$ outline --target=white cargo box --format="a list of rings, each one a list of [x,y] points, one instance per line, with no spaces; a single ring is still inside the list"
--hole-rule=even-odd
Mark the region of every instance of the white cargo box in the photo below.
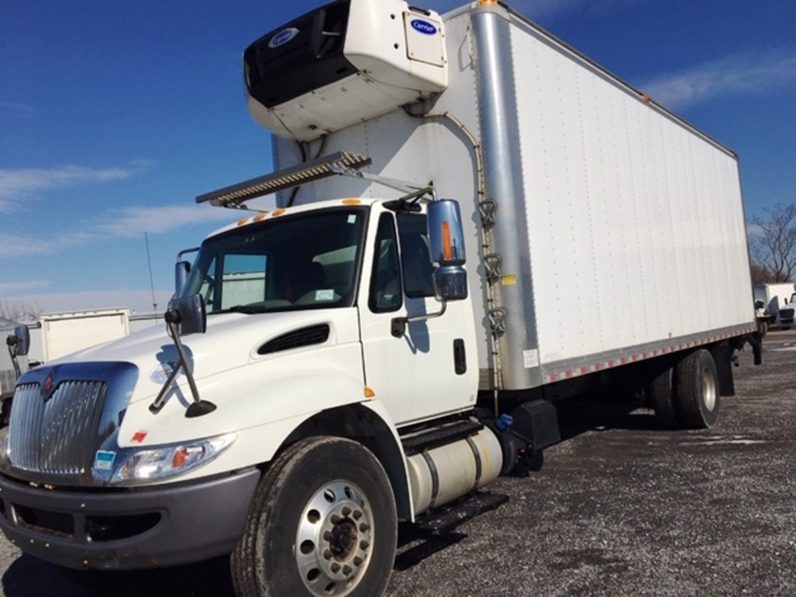
[[[43,361],[50,361],[98,344],[121,338],[129,335],[129,309],[103,309],[97,310],[43,314],[40,318],[42,339]]]
[[[371,173],[411,180],[422,186],[432,180],[441,197],[458,198],[466,217],[471,295],[480,319],[479,359],[483,389],[491,385],[491,319],[504,327],[499,339],[501,382],[505,389],[523,389],[637,361],[755,330],[744,215],[736,155],[529,21],[505,8],[468,6],[443,16],[449,60],[449,85],[425,118],[414,118],[399,110],[334,133],[327,138],[325,152],[348,150],[372,157]],[[363,180],[333,178],[300,188],[295,204],[355,194],[372,197],[395,196],[388,188]],[[495,202],[495,223],[486,236],[479,212],[475,149],[467,133],[483,148],[487,208]],[[275,141],[277,170],[302,161],[294,142]],[[494,309],[487,307],[486,264],[496,262],[485,253],[499,255]],[[284,205],[290,193],[278,197]]]

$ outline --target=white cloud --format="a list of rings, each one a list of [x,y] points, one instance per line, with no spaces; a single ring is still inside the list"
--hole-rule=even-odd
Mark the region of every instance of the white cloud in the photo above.
[[[48,287],[50,282],[43,280],[24,280],[26,281],[6,282],[0,282],[0,293],[9,293],[39,289]]]
[[[114,213],[103,216],[95,228],[103,235],[121,236],[127,238],[140,236],[147,232],[152,234],[165,233],[186,226],[213,223],[229,223],[235,220],[236,214],[229,210],[196,205],[161,205],[157,206],[134,206],[123,208]]]
[[[0,245],[0,257],[17,257],[55,254],[64,250],[113,238],[133,238],[142,236],[145,232],[152,234],[161,234],[188,226],[214,224],[223,225],[234,221],[241,216],[230,210],[201,206],[179,205],[161,205],[159,206],[130,206],[99,216],[95,220],[80,223],[75,226],[76,231],[58,235],[29,235],[13,233],[2,233],[3,241]]]
[[[796,87],[796,55],[779,51],[756,51],[735,54],[721,59],[697,64],[677,72],[658,76],[638,87],[656,101],[668,107],[680,109],[712,98],[765,93],[778,89]]]
[[[116,181],[127,179],[141,171],[141,166],[106,168],[96,168],[74,165],[67,165],[49,168],[0,169],[0,211],[5,211],[11,208],[15,203],[28,198],[35,193],[67,187]]]
[[[1,236],[2,240],[0,244],[0,257],[18,257],[53,254],[77,246],[86,244],[97,238],[95,234],[84,232],[73,232],[61,236],[47,235],[27,235],[3,232]]]

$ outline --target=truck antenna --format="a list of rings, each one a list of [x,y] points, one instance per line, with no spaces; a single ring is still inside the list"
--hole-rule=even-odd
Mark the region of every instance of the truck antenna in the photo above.
[[[151,295],[153,308],[153,312],[157,312],[157,303],[155,298],[153,278],[152,271],[150,250],[148,240],[148,236],[147,232],[144,232],[147,257]]]

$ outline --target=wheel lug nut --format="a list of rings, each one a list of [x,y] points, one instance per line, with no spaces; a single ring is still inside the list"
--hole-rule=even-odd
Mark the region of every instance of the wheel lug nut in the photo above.
[[[342,508],[342,515],[344,516],[348,516],[351,512],[351,508],[350,508],[346,506]]]
[[[331,532],[330,531],[326,531],[323,535],[323,539],[327,541],[331,541],[333,537]]]
[[[325,550],[323,554],[324,559],[329,560],[332,558],[332,554],[330,550]]]
[[[369,547],[369,542],[362,540],[359,545],[361,550],[367,550]]]
[[[362,512],[358,510],[357,510],[353,512],[353,517],[355,520],[359,520],[362,516]]]
[[[336,573],[340,571],[340,565],[336,563],[331,564],[331,568],[332,572]]]
[[[341,519],[338,515],[334,514],[330,517],[332,524],[340,524],[338,523],[342,520]]]
[[[367,532],[370,528],[370,526],[366,523],[361,523],[359,526],[359,530],[364,533],[365,532]]]
[[[343,568],[343,574],[346,575],[350,575],[352,571],[352,568],[347,565],[346,564]]]
[[[355,556],[353,560],[354,565],[359,566],[361,565],[363,560],[359,556]]]

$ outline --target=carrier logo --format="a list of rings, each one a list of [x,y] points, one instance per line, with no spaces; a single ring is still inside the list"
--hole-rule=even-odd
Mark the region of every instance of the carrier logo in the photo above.
[[[410,22],[413,29],[414,29],[420,33],[427,35],[435,35],[437,32],[437,28],[431,23],[427,21],[420,19],[415,19]]]
[[[273,49],[285,44],[292,40],[300,31],[296,28],[287,28],[275,34],[270,40],[268,44],[269,48]]]

